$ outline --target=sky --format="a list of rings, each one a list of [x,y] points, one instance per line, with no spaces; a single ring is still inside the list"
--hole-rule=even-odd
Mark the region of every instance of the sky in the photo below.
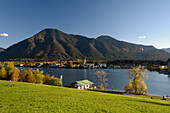
[[[42,30],[46,28],[55,28],[69,34],[77,34],[89,37],[90,38],[96,38],[102,35],[107,35],[122,41],[139,44],[148,45],[152,45],[159,49],[164,48],[170,48],[170,0],[0,0],[0,47],[6,48],[12,45],[30,37],[34,35]]]

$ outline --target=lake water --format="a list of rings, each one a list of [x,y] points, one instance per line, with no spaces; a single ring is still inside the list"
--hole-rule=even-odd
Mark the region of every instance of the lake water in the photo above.
[[[76,81],[81,80],[87,79],[91,81],[97,86],[98,80],[97,82],[97,77],[95,74],[96,71],[105,71],[107,74],[108,82],[108,86],[104,88],[108,90],[113,90],[124,91],[124,87],[128,84],[128,75],[126,74],[128,71],[128,69],[70,69],[52,68],[39,68],[39,70],[43,70],[45,74],[46,73],[47,73],[51,75],[55,75],[56,77],[60,77],[60,75],[63,75],[63,85],[66,86],[67,86]],[[161,96],[165,95],[170,95],[170,77],[167,77],[169,76],[164,74],[160,74],[157,72],[153,72],[147,71],[148,79],[149,80],[145,80],[148,88],[148,92],[147,94],[161,95]],[[25,67],[19,67],[20,71],[22,69],[28,69]],[[35,69],[37,68],[32,68]]]

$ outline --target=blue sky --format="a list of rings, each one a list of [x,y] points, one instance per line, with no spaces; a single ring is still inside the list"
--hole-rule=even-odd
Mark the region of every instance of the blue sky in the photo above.
[[[151,45],[155,46],[157,48],[170,48],[170,6],[170,0],[0,0],[0,47],[6,48],[18,42],[30,37],[34,35],[40,31],[46,28],[56,28],[66,33],[84,35],[91,38],[95,38],[101,35],[108,35],[117,39],[120,40],[138,44]]]

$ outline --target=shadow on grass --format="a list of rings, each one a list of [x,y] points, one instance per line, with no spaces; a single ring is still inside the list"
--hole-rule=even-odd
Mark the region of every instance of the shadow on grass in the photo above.
[[[105,93],[115,94],[119,94],[123,95],[124,92],[113,91],[105,90],[93,89],[88,89],[88,91],[100,92]]]
[[[159,105],[166,106],[170,106],[170,104],[162,103],[151,101],[149,101],[145,100],[147,101],[143,100],[132,100],[135,101],[147,103]],[[163,101],[163,100],[162,99],[162,101]],[[166,102],[166,101],[165,100],[165,102]]]

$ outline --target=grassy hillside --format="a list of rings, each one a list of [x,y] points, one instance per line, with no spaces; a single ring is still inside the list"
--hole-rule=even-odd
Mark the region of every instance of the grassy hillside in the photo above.
[[[42,112],[58,112],[56,113],[63,112],[97,112],[116,112],[118,113],[123,112],[130,113],[143,112],[166,113],[170,112],[170,102],[158,100],[154,100],[141,98],[122,95],[117,94],[113,94],[98,92],[81,90],[65,88],[54,86],[43,85],[37,84],[25,83],[21,82],[3,81],[0,80],[0,112],[4,113],[5,112]],[[7,87],[8,84],[14,84],[14,87]]]

